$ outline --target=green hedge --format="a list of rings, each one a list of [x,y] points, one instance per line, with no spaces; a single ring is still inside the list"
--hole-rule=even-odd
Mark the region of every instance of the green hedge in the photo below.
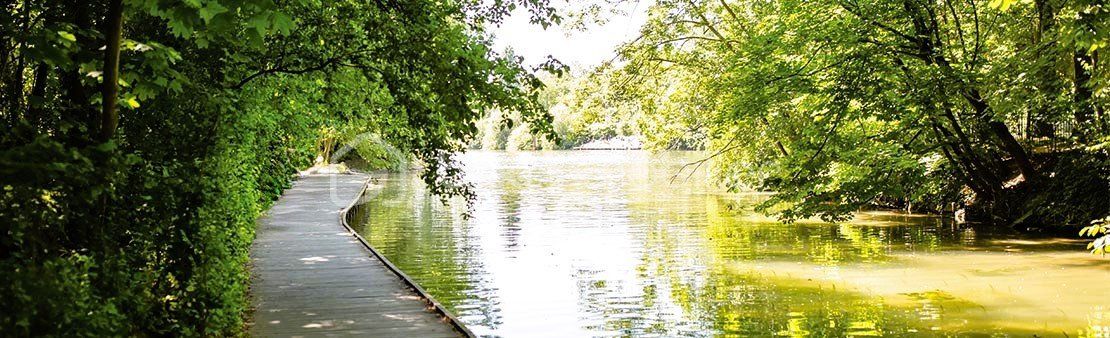
[[[4,137],[3,168],[3,193],[0,197],[0,227],[5,233],[0,267],[12,273],[0,274],[0,284],[12,288],[0,294],[0,307],[21,310],[0,312],[2,335],[52,334],[62,336],[91,336],[145,334],[200,335],[228,335],[240,332],[247,307],[249,246],[254,236],[255,220],[290,182],[297,169],[310,165],[315,152],[316,129],[324,115],[276,109],[288,106],[267,103],[277,91],[307,96],[313,94],[276,84],[240,94],[232,105],[224,106],[221,99],[156,111],[163,119],[132,119],[125,130],[139,141],[76,149],[68,148],[53,139],[24,130]],[[185,102],[179,98],[167,97],[167,101]],[[185,124],[171,124],[166,121],[189,121]]]

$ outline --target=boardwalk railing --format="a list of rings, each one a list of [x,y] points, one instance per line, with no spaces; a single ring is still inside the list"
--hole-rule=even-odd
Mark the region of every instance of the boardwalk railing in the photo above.
[[[446,321],[450,324],[457,330],[469,338],[476,338],[477,336],[471,331],[450,311],[425,290],[414,280],[395,265],[384,255],[377,250],[349,224],[354,218],[363,216],[364,214],[361,209],[365,206],[363,197],[370,188],[369,184],[364,184],[363,188],[360,192],[357,198],[352,201],[348,206],[341,210],[339,216],[341,224],[368,250],[390,270],[398,276],[407,285],[422,297],[437,312],[444,317]]]

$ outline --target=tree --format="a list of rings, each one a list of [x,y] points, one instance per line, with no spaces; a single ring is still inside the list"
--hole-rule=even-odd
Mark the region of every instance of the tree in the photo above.
[[[1104,215],[1108,202],[1084,197],[1108,187],[1106,152],[1099,145],[1107,134],[1056,133],[1035,139],[1013,132],[1025,128],[1022,119],[1036,112],[1037,119],[1066,129],[1067,124],[1098,125],[1103,117],[1089,121],[1068,115],[1103,105],[1105,98],[1088,98],[1082,89],[1103,80],[1087,80],[1084,76],[1100,74],[1078,71],[1074,79],[1055,68],[1066,60],[1058,48],[1069,49],[1076,45],[1064,38],[1075,27],[1095,27],[1104,24],[1084,13],[1102,13],[1098,5],[1048,3],[1002,11],[1009,4],[978,1],[851,1],[665,1],[654,5],[640,38],[628,44],[621,53],[628,63],[619,73],[644,86],[638,101],[652,103],[647,110],[667,121],[686,121],[685,126],[709,136],[709,150],[726,185],[734,189],[770,190],[777,193],[761,207],[787,220],[813,216],[840,221],[863,206],[879,206],[941,211],[953,204],[967,205],[985,220],[1025,227],[1047,224],[1081,224]],[[1076,82],[1074,95],[1060,83]]]

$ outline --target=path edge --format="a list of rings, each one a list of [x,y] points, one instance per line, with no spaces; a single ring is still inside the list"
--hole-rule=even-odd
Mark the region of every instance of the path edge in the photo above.
[[[405,284],[416,292],[453,326],[455,330],[461,333],[468,338],[479,338],[471,331],[451,312],[421,287],[417,283],[372,246],[369,242],[350,226],[347,220],[349,211],[360,201],[370,187],[370,182],[373,178],[370,175],[362,174],[367,176],[363,182],[362,187],[357,195],[347,206],[340,210],[339,215],[339,223],[365,247],[374,256],[382,262],[385,266],[402,280]]]

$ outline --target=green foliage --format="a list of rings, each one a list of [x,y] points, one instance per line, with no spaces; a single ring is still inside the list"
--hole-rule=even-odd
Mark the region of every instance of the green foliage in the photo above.
[[[0,215],[6,235],[1,243],[5,249],[0,264],[6,273],[0,279],[5,291],[0,296],[0,307],[21,311],[5,311],[0,323],[7,335],[24,336],[45,332],[81,336],[118,335],[128,332],[117,323],[125,318],[120,311],[129,304],[107,299],[93,290],[99,287],[142,276],[127,270],[110,273],[123,262],[105,262],[94,259],[100,255],[117,253],[143,244],[137,242],[113,247],[99,241],[103,238],[112,238],[127,229],[101,221],[127,215],[97,214],[95,208],[102,201],[114,204],[124,198],[113,184],[128,180],[127,170],[135,164],[135,158],[116,156],[115,145],[110,143],[92,147],[68,148],[41,135],[9,149],[0,156],[0,177],[17,178],[2,183]],[[114,298],[141,297],[143,290],[127,284],[113,286]],[[2,137],[3,144],[9,144],[12,138],[28,135],[25,128],[19,128]],[[58,250],[59,244],[82,248],[82,250]],[[82,223],[94,223],[97,227],[76,227]]]
[[[759,209],[788,221],[811,217],[840,222],[862,207],[881,207],[939,212],[966,206],[977,219],[1028,228],[1056,224],[1083,224],[1107,211],[1106,149],[1095,146],[1110,133],[1110,122],[1104,112],[1106,77],[1092,53],[1105,41],[1107,11],[1096,2],[1016,1],[871,1],[780,1],[660,2],[651,7],[640,37],[621,48],[622,63],[604,76],[621,83],[619,100],[643,110],[639,128],[651,144],[703,144],[711,153],[716,174],[732,190],[774,191],[774,195]]]
[[[171,1],[125,0],[120,83],[102,83],[105,36],[100,30],[109,7],[99,2],[18,1],[0,8],[0,108],[0,217],[0,267],[9,272],[0,277],[0,333],[15,336],[224,336],[241,334],[248,305],[248,255],[257,216],[287,187],[297,171],[358,135],[377,134],[376,147],[360,147],[362,157],[373,157],[380,149],[389,149],[387,161],[415,158],[425,162],[425,177],[437,194],[467,194],[451,155],[474,136],[480,112],[490,109],[513,110],[537,132],[550,132],[550,117],[538,108],[538,80],[511,58],[492,52],[480,22],[499,22],[506,6],[525,5],[546,21],[554,17],[543,1],[499,2],[492,7],[471,2],[206,0]],[[100,93],[106,84],[120,86],[120,124],[111,141],[98,142]]]
[[[1105,217],[1107,218],[1098,219],[1091,222],[1091,225],[1087,226],[1080,230],[1079,234],[1080,236],[1099,237],[1089,244],[1087,248],[1095,254],[1106,254],[1110,249],[1110,217]]]
[[[386,170],[398,172],[408,169],[411,159],[407,154],[402,152],[385,141],[377,134],[366,134],[367,137],[359,138],[354,147],[355,155],[351,158],[356,158],[362,161],[359,169],[376,170]]]

